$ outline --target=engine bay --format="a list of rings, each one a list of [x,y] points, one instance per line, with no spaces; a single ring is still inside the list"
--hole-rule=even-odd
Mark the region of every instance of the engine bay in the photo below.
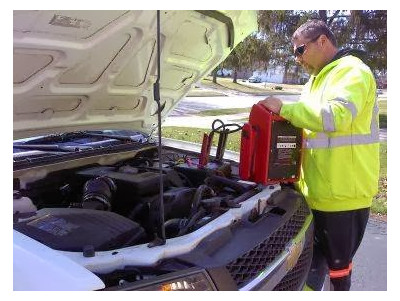
[[[157,151],[155,147],[137,153],[134,157],[109,165],[94,164],[60,171],[54,171],[39,179],[21,183],[19,178],[14,178],[14,229],[56,250],[75,252],[83,252],[84,256],[90,257],[97,251],[107,251],[146,243],[150,244],[160,236],[161,230],[165,229],[166,239],[182,236],[199,229],[231,208],[240,207],[241,202],[256,194],[259,190],[255,184],[240,181],[236,166],[233,162],[211,161],[205,166],[199,167],[199,160],[195,157],[172,151],[163,152],[162,172],[159,168]],[[160,210],[160,181],[161,177],[163,182],[163,211]]]

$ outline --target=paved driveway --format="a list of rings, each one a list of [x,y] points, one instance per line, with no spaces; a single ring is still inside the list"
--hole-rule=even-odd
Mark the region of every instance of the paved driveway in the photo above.
[[[357,253],[353,260],[352,286],[351,291],[387,291],[387,223],[370,217],[363,240]]]

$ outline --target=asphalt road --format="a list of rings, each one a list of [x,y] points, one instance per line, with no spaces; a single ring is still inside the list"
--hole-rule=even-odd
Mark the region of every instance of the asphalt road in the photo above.
[[[358,251],[353,259],[352,287],[351,288],[352,291],[387,291],[387,223],[370,217],[363,240]]]
[[[352,286],[351,291],[387,291],[387,223],[370,217],[363,240],[353,260]],[[238,108],[249,107],[266,97],[254,96],[239,96],[234,95],[227,97],[188,97],[182,100],[174,111],[165,121],[164,126],[186,126],[189,124],[194,127],[207,128],[211,129],[211,122],[217,118],[221,119],[225,122],[232,121],[233,116],[221,116],[197,117],[193,118],[193,114],[203,110],[227,108]],[[283,99],[295,101],[298,99],[298,95],[275,95]],[[382,141],[387,139],[387,131],[381,131],[380,136]],[[249,115],[247,114],[238,114],[237,120]]]
[[[200,111],[215,109],[236,108],[242,108],[251,107],[252,105],[265,98],[267,96],[256,96],[234,95],[229,96],[209,97],[187,97],[181,100],[175,110],[168,115],[171,117],[175,117],[184,116],[197,113]],[[275,95],[283,100],[294,101],[298,100],[299,95]]]

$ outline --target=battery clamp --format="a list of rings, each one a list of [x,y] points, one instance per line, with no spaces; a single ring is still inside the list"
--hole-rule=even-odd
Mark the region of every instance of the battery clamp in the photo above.
[[[226,124],[220,119],[215,119],[212,124],[212,129],[209,134],[205,133],[203,134],[203,138],[200,156],[199,159],[199,167],[204,167],[208,164],[210,153],[211,148],[215,132],[219,134],[218,144],[217,147],[215,159],[214,161],[217,162],[222,163],[223,158],[226,146],[227,139],[228,135],[236,132],[241,130],[243,128],[238,124],[234,123]]]

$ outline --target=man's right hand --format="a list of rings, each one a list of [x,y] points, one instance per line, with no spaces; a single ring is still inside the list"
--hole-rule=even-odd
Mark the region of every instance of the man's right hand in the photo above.
[[[270,96],[262,100],[257,103],[262,105],[271,111],[277,114],[279,114],[282,106],[282,101],[278,98],[271,96]]]

